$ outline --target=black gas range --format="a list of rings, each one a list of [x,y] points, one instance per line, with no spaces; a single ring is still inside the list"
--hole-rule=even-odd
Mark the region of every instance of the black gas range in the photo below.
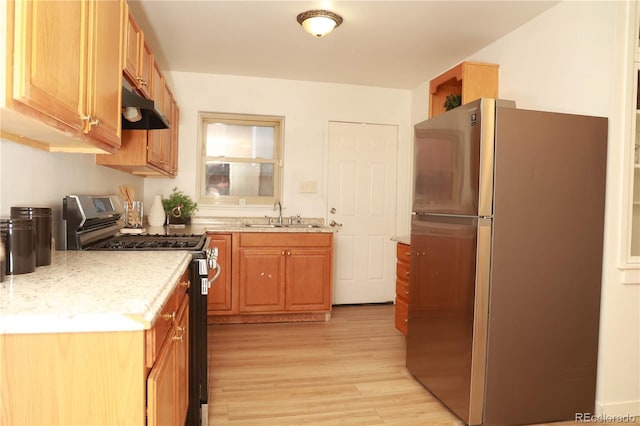
[[[207,421],[208,399],[207,351],[207,299],[208,289],[220,274],[220,267],[217,263],[217,249],[208,249],[209,242],[206,234],[122,234],[122,220],[123,208],[119,197],[115,195],[98,196],[80,195],[69,195],[63,199],[63,217],[66,228],[66,250],[113,251],[151,251],[184,250],[191,252],[189,300],[189,346],[190,350],[189,369],[189,406],[186,425],[201,425]],[[209,271],[216,269],[214,276],[209,279]]]

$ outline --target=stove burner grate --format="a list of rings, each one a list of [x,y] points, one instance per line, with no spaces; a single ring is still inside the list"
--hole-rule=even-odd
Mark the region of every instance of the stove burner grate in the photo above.
[[[149,250],[187,250],[192,251],[205,249],[204,245],[205,237],[201,235],[145,235],[129,236],[126,235],[114,237],[88,248],[90,250],[108,250],[115,251],[136,250],[140,251]]]

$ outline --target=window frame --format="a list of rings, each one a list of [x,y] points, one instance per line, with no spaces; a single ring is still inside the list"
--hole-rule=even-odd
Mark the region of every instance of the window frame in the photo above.
[[[201,111],[198,115],[198,130],[197,151],[198,155],[197,174],[197,202],[203,206],[248,206],[273,205],[276,201],[281,200],[282,188],[284,141],[284,116],[205,112]],[[238,196],[228,195],[208,196],[203,193],[206,186],[206,167],[207,161],[216,161],[228,163],[250,163],[273,164],[273,178],[274,190],[272,196]],[[274,127],[274,159],[261,159],[242,157],[206,156],[206,144],[207,126],[211,123],[220,123],[238,125]]]

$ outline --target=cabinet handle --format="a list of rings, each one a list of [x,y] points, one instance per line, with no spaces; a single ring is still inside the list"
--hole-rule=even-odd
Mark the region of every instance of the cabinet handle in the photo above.
[[[146,86],[148,84],[147,81],[140,77],[136,78],[136,79],[139,83],[142,86]]]
[[[285,256],[283,255],[285,255],[285,251],[281,251],[281,255]]]
[[[407,323],[408,323],[408,319],[404,319],[404,322]]]
[[[96,118],[92,118],[94,117],[90,115],[82,115],[80,116],[81,120],[86,121],[89,125],[89,127],[94,126],[98,127],[100,123],[100,120]]]
[[[406,256],[410,257],[411,253],[412,252],[408,251],[406,252]]]
[[[291,252],[289,251],[287,251],[287,256],[291,256]]]
[[[170,314],[163,314],[162,317],[163,318],[169,321],[174,321],[175,319],[176,313],[175,311]]]

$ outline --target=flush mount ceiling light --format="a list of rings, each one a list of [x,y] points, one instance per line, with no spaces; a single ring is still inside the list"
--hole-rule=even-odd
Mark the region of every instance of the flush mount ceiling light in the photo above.
[[[331,32],[342,23],[343,19],[342,17],[330,11],[324,10],[311,10],[299,14],[297,17],[298,22],[307,32],[316,37],[322,37]]]

